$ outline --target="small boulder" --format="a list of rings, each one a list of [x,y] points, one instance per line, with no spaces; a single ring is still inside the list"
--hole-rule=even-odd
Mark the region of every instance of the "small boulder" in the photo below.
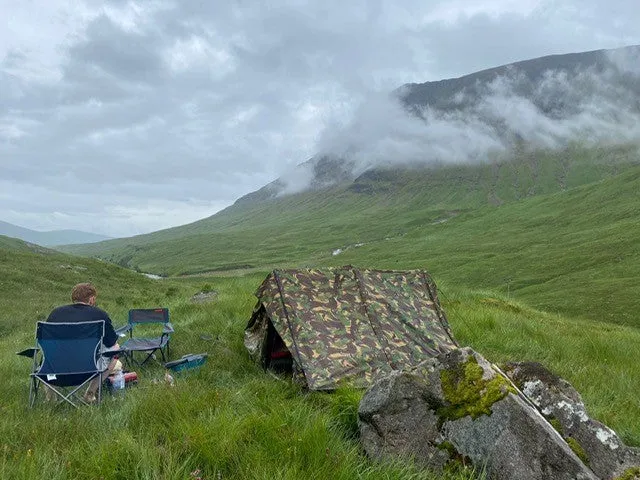
[[[214,290],[208,291],[201,291],[195,294],[191,298],[191,302],[199,304],[207,303],[213,301],[218,296],[218,292]]]

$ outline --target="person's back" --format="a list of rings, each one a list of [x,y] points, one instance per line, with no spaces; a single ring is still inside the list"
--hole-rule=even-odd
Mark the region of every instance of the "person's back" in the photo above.
[[[74,286],[72,293],[72,304],[61,306],[54,309],[47,318],[47,322],[60,323],[74,323],[100,320],[104,320],[104,329],[103,346],[109,349],[119,349],[117,342],[118,338],[109,315],[103,310],[95,306],[97,294],[95,287],[89,283],[81,283]],[[100,368],[104,370],[103,374],[91,381],[84,396],[85,400],[90,403],[95,401],[95,394],[99,385],[107,376],[113,372],[117,362],[115,356],[108,364],[100,365]]]
[[[54,309],[47,318],[47,322],[62,323],[74,323],[101,320],[105,320],[105,335],[103,341],[104,346],[109,348],[115,345],[118,339],[109,316],[105,311],[95,306],[95,301],[97,294],[95,288],[90,283],[82,283],[75,286],[72,291],[72,304],[61,306]]]

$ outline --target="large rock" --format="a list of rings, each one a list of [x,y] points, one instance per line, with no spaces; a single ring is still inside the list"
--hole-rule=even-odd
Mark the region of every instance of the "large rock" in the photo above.
[[[431,468],[442,468],[447,462],[468,459],[480,469],[484,468],[490,478],[497,480],[593,480],[598,479],[534,407],[518,396],[510,382],[496,372],[486,360],[470,349],[459,349],[408,372],[394,372],[371,387],[362,399],[359,410],[361,437],[365,451],[372,457],[409,456]]]
[[[529,362],[509,363],[504,371],[535,405],[539,410],[560,433],[568,443],[599,478],[606,480],[616,479],[626,475],[626,479],[640,478],[640,451],[625,445],[613,430],[600,422],[589,417],[579,393],[565,380],[557,376],[538,363]],[[630,475],[635,470],[636,475]]]
[[[551,426],[532,408],[518,396],[511,394],[494,404],[491,415],[484,415],[474,419],[468,416],[455,421],[447,422],[443,425],[443,434],[455,447],[459,453],[470,458],[475,466],[485,465],[490,478],[496,479],[543,480],[564,480],[593,479],[597,478],[582,462]]]

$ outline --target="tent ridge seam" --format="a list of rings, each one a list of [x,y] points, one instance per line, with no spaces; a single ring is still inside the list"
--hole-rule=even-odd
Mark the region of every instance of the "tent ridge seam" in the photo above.
[[[295,336],[292,329],[290,319],[284,300],[284,292],[281,281],[279,275],[279,270],[275,269],[273,273],[279,293],[281,303],[286,320],[287,326],[291,335],[292,340],[296,353],[298,361],[301,361],[300,353]],[[304,368],[302,370],[304,375],[308,386],[310,386],[309,378],[307,377],[307,373]]]
[[[368,304],[368,297],[364,291],[363,286],[364,282],[360,270],[355,267],[351,266],[355,275],[366,316],[373,331],[377,339],[387,347],[385,348],[383,347],[382,351],[385,356],[389,365],[394,369],[396,369],[396,367],[392,361],[387,353],[389,349],[389,345],[386,338],[380,336],[372,321],[372,317],[369,311]]]

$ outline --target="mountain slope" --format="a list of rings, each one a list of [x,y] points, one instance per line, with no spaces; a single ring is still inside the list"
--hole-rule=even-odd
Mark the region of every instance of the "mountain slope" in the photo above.
[[[14,225],[7,222],[0,221],[0,234],[44,246],[50,246],[70,244],[79,244],[97,242],[107,240],[111,238],[106,236],[92,233],[75,230],[57,230],[44,232],[32,230]]]
[[[532,198],[495,208],[485,208],[467,212],[446,222],[417,228],[394,238],[347,250],[331,263],[374,263],[380,267],[408,266],[423,266],[440,278],[452,283],[503,291],[539,308],[618,323],[640,326],[640,246],[637,241],[640,231],[636,218],[640,213],[640,166],[621,175],[565,192]]]
[[[164,274],[191,273],[208,268],[225,268],[236,262],[221,255],[198,258],[197,247],[208,249],[201,236],[216,235],[249,245],[264,242],[280,235],[286,238],[299,230],[310,232],[325,228],[327,235],[313,237],[324,242],[324,236],[332,244],[342,241],[365,241],[380,237],[380,233],[404,228],[405,223],[411,225],[422,218],[436,220],[455,212],[517,201],[532,196],[557,192],[596,181],[614,175],[640,162],[636,146],[600,149],[585,149],[576,146],[559,152],[546,151],[522,152],[514,159],[487,164],[453,166],[382,169],[366,172],[354,180],[324,188],[257,202],[239,202],[211,217],[186,225],[130,238],[119,239],[88,245],[64,246],[62,250],[77,254],[96,256],[133,268],[161,267]],[[183,246],[172,257],[162,244],[173,241]],[[149,262],[156,254],[164,258],[156,266]],[[341,229],[348,234],[341,237]]]
[[[367,98],[346,124],[338,128],[327,128],[320,136],[316,155],[259,190],[239,199],[238,203],[254,202],[305,189],[318,189],[334,183],[353,179],[367,170],[395,165],[418,164],[436,165],[490,161],[502,156],[510,157],[524,145],[530,149],[542,148],[561,149],[575,143],[587,146],[611,146],[637,142],[640,137],[640,72],[637,67],[640,62],[640,45],[622,48],[543,57],[509,64],[456,78],[418,84],[407,84],[397,89],[389,96]]]
[[[356,264],[373,267],[427,268],[440,279],[472,287],[501,289],[539,307],[640,325],[635,313],[639,296],[635,290],[640,276],[640,260],[636,243],[640,230],[635,221],[640,203],[640,167],[626,164],[586,163],[568,175],[568,184],[593,182],[563,190],[557,186],[557,158],[552,155],[538,162],[539,174],[533,182],[528,162],[428,170],[398,170],[366,174],[356,181],[322,190],[284,197],[254,205],[237,205],[213,217],[182,228],[146,236],[78,247],[82,252],[145,271],[173,274],[293,265]],[[544,178],[554,179],[555,185],[545,182]],[[537,189],[542,195],[527,194]]]

